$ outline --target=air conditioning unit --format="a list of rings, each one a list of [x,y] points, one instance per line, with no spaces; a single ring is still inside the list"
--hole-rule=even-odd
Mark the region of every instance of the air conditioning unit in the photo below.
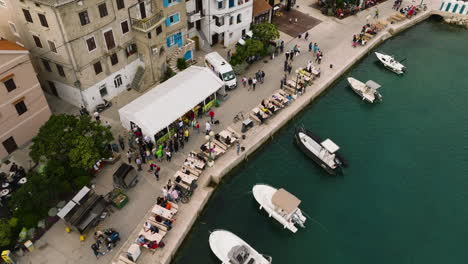
[[[155,48],[152,48],[152,52],[154,56],[155,55],[158,54],[158,50],[159,51],[157,47],[153,47]]]

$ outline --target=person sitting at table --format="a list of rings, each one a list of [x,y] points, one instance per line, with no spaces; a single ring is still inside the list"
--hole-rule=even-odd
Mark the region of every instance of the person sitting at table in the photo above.
[[[155,226],[146,221],[144,224],[144,228],[143,228],[145,232],[146,232],[150,231],[152,234],[159,233],[159,229]]]
[[[260,121],[260,123],[263,123],[264,121],[264,119],[260,113],[261,112],[256,112],[255,115]]]
[[[175,202],[178,202],[179,200],[179,195],[180,197],[179,192],[179,191],[174,188],[173,190],[172,188],[171,195],[172,197]]]
[[[182,180],[183,179],[179,176],[177,176],[175,180],[176,183],[180,183]]]
[[[184,167],[182,167],[182,173],[189,175],[191,174],[189,170]]]
[[[135,241],[141,245],[149,243],[150,241],[147,239],[142,235],[140,235],[137,239],[137,241]]]
[[[232,144],[231,143],[231,139],[229,135],[228,135],[225,140],[225,143],[228,145]]]
[[[155,219],[156,222],[164,224],[168,229],[169,231],[172,227],[172,222],[168,220],[164,220],[161,216],[157,215],[156,214]]]

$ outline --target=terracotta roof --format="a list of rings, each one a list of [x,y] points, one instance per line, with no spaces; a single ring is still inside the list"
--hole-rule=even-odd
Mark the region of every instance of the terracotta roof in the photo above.
[[[263,0],[254,0],[253,3],[253,16],[255,17],[259,15],[269,11],[269,10],[273,8],[269,5],[267,1]]]
[[[0,40],[0,51],[26,51],[28,50],[14,43],[7,40]]]

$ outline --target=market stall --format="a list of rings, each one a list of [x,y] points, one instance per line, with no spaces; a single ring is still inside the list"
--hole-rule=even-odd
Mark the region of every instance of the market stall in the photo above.
[[[157,142],[163,141],[172,135],[175,130],[174,124],[181,120],[187,119],[187,116],[196,116],[209,110],[214,104],[217,97],[217,93],[224,93],[224,83],[215,75],[208,68],[196,66],[192,66],[153,88],[149,91],[123,107],[119,109],[119,113],[121,122],[124,127],[130,130],[135,125],[141,128],[143,134],[149,136]]]

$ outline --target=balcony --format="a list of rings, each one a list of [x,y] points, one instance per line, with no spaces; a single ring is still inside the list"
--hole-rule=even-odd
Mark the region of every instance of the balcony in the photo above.
[[[133,29],[144,33],[147,33],[155,28],[159,25],[160,25],[163,20],[164,22],[164,18],[163,11],[161,10],[143,19],[139,19],[131,17],[131,24]]]
[[[190,23],[193,23],[201,19],[201,11],[191,11],[193,12],[188,12],[187,15],[188,19]]]

